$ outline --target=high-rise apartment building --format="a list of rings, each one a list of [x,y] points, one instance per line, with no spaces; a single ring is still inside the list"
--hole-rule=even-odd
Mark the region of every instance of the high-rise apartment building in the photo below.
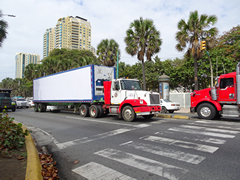
[[[27,65],[31,63],[36,64],[40,64],[40,56],[37,54],[21,53],[17,53],[15,56],[16,69],[15,70],[15,77],[18,78],[24,78],[24,74],[25,68]]]
[[[55,28],[55,31],[54,48],[62,49],[60,48],[72,49],[87,50],[92,51],[95,55],[95,50],[91,45],[91,27],[90,22],[89,22],[85,19],[78,16],[75,17],[71,16],[66,16],[68,17],[59,18]],[[44,35],[44,50],[43,55],[44,53],[44,58],[48,56],[47,51],[47,31]],[[45,36],[46,33],[46,38]]]
[[[55,43],[55,28],[50,28],[45,30],[47,31],[44,33],[43,40],[44,38],[43,45],[43,58],[47,57],[52,50],[54,49]]]

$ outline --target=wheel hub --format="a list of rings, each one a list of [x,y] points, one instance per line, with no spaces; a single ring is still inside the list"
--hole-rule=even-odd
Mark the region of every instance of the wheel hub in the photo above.
[[[211,111],[208,107],[204,107],[200,109],[202,110],[200,112],[202,116],[207,117],[211,115]]]

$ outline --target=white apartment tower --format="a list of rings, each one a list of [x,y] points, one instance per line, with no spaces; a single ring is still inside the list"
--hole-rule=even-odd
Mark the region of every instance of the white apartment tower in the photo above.
[[[36,64],[40,64],[40,56],[37,54],[21,53],[17,53],[15,56],[15,62],[16,66],[15,71],[15,78],[24,78],[24,74],[25,68],[27,65],[31,63]]]
[[[54,49],[55,43],[55,28],[50,28],[45,30],[47,31],[44,33],[43,40],[44,38],[43,45],[43,58],[47,57],[52,50]]]
[[[55,28],[53,29],[55,30],[54,37],[54,48],[62,49],[60,48],[72,49],[87,50],[92,51],[95,55],[95,50],[91,45],[91,27],[90,22],[89,22],[85,19],[78,16],[75,17],[71,16],[66,16],[68,17],[59,18]],[[44,35],[44,49],[43,56],[44,58],[48,56],[47,49],[47,45],[48,39],[47,34],[48,30]],[[45,36],[46,33],[46,38]]]

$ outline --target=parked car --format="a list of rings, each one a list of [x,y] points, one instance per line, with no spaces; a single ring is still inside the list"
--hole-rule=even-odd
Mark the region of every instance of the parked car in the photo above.
[[[28,108],[29,106],[28,101],[27,101],[23,98],[19,98],[17,99],[16,100],[16,104],[17,108],[21,108],[25,107]]]
[[[168,113],[166,112],[173,113],[175,111],[177,111],[181,109],[180,104],[180,103],[169,101],[171,100],[164,99],[160,99],[160,104],[162,108],[161,112],[164,113]]]
[[[29,107],[34,107],[34,103],[32,99],[31,99],[27,101],[29,102],[28,103]]]

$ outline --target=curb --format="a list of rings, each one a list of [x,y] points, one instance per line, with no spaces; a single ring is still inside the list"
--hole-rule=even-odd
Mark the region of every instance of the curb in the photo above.
[[[169,115],[163,114],[159,114],[156,116],[155,117],[167,118],[180,119],[185,119],[189,120],[191,118],[189,116],[175,115]]]
[[[27,152],[27,164],[25,180],[43,180],[43,178],[41,174],[42,168],[39,158],[38,152],[32,138],[31,134],[29,133],[30,134],[25,137],[25,141]],[[24,126],[22,126],[22,129],[25,131],[27,128]]]

